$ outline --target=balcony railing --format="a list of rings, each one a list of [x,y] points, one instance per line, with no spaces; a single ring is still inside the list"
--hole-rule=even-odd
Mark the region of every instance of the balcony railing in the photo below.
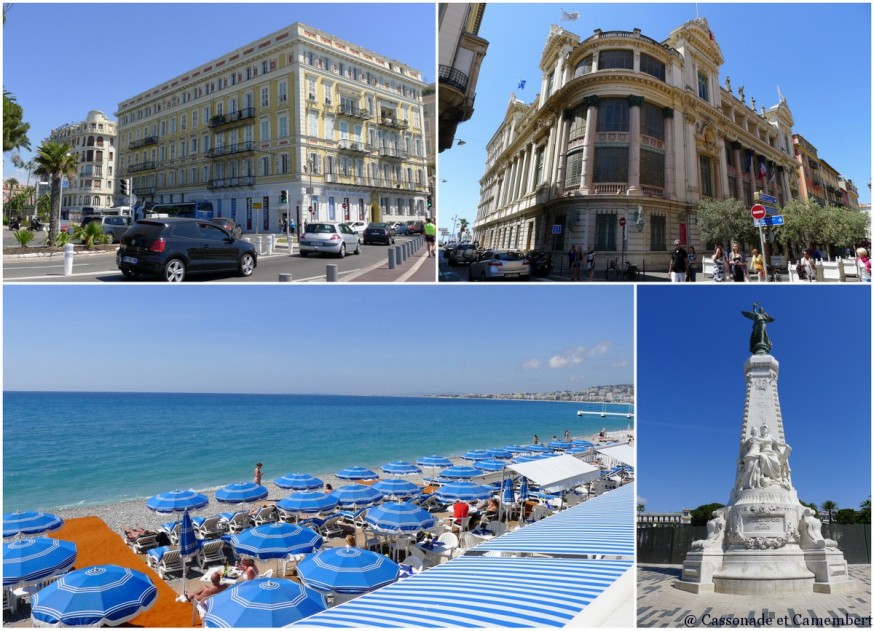
[[[335,173],[325,175],[326,182],[353,186],[391,190],[417,191],[423,193],[428,192],[428,186],[423,183],[418,183],[387,178]]]
[[[128,166],[128,173],[131,173],[149,170],[153,170],[157,168],[157,163],[154,161],[146,161],[148,162],[139,163]]]
[[[625,194],[627,189],[627,183],[596,183],[594,186],[595,194],[607,195],[614,194]]]
[[[391,147],[378,147],[378,153],[380,157],[404,160],[409,158],[410,153],[404,150]]]
[[[341,151],[357,153],[369,153],[374,149],[371,145],[359,142],[355,142],[346,140],[341,140],[338,144],[338,150]]]
[[[248,186],[253,186],[255,183],[255,176],[244,176],[240,177],[234,177],[209,180],[207,185],[208,189],[215,189]]]
[[[366,110],[364,110],[355,106],[345,104],[342,102],[338,105],[337,112],[338,115],[348,116],[365,120],[368,120],[372,118],[372,114]]]
[[[464,94],[467,89],[469,78],[466,74],[461,72],[450,66],[440,65],[438,73],[438,79],[441,84],[448,85],[455,88]]]
[[[154,186],[133,186],[133,193],[138,196],[150,195],[154,195],[156,190]]]
[[[231,113],[216,115],[209,120],[208,125],[211,128],[217,127],[250,119],[255,117],[255,108],[249,107]]]
[[[149,136],[142,139],[131,142],[128,149],[134,149],[145,146],[149,145],[153,145],[158,143],[158,136]]]
[[[402,121],[393,116],[385,116],[380,119],[380,124],[384,126],[400,129],[406,129],[410,126],[406,121]]]
[[[207,157],[211,159],[223,156],[254,151],[254,141],[248,141],[241,143],[236,143],[226,146],[210,148],[207,152]]]

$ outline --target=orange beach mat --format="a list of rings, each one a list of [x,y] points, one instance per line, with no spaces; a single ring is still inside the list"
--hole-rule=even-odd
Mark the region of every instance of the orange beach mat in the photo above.
[[[78,554],[74,568],[79,569],[95,565],[112,564],[130,568],[144,573],[151,578],[158,591],[156,602],[150,610],[138,616],[125,626],[142,627],[192,627],[192,604],[174,601],[178,594],[147,565],[142,558],[137,555],[124,543],[119,534],[115,533],[97,516],[67,519],[61,528],[49,534],[52,538],[74,542],[77,546]]]

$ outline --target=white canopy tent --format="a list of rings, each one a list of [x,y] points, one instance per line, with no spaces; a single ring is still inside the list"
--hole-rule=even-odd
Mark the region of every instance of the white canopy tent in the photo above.
[[[630,445],[626,444],[620,444],[606,447],[596,448],[597,452],[609,457],[621,463],[632,467],[636,467],[635,449]]]
[[[572,455],[562,455],[523,463],[507,465],[507,469],[513,470],[540,486],[543,491],[554,493],[569,490],[587,482],[593,481],[599,478],[600,473],[598,468],[580,461]]]

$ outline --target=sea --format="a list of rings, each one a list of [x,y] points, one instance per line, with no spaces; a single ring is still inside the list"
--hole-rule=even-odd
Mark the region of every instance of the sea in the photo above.
[[[572,436],[592,436],[604,428],[608,431],[633,429],[630,405],[566,402],[415,397],[229,394],[34,392],[5,392],[3,396],[3,513],[19,510],[52,510],[141,499],[173,489],[207,490],[252,478],[255,463],[262,462],[265,482],[295,471],[327,476],[352,465],[375,469],[396,459],[414,462],[423,455],[461,456],[466,450],[532,443],[534,433],[545,443],[569,430]],[[621,415],[600,417],[603,410]]]

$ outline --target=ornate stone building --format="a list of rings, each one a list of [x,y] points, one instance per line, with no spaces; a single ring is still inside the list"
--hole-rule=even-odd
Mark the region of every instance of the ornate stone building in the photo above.
[[[422,100],[425,87],[420,71],[304,24],[295,23],[123,101],[119,106],[119,171],[132,180],[133,193],[144,202],[211,201],[218,215],[235,219],[246,230],[276,230],[288,212],[300,226],[301,221],[395,221],[425,218],[428,188]]]
[[[61,203],[62,216],[69,217],[71,213],[80,213],[83,207],[97,210],[106,209],[115,206],[116,122],[111,120],[103,112],[91,110],[85,120],[77,123],[66,124],[51,130],[50,140],[68,144],[79,159],[77,175],[69,180],[63,191]]]
[[[817,149],[804,137],[796,133],[792,137],[796,159],[799,165],[798,173],[799,195],[802,200],[814,200],[821,206],[831,205],[855,210],[859,210],[858,191],[852,181],[844,177],[823,159],[818,156]]]
[[[599,269],[624,250],[634,263],[660,269],[667,264],[674,239],[699,249],[705,246],[697,230],[696,211],[700,200],[735,197],[751,205],[756,190],[777,197],[780,205],[799,195],[792,141],[793,118],[785,99],[767,110],[744,95],[743,86],[733,90],[728,76],[720,87],[719,74],[724,58],[705,18],[685,22],[660,43],[636,30],[604,32],[598,29],[587,40],[553,25],[541,57],[542,82],[540,93],[530,106],[511,96],[505,116],[488,145],[474,236],[485,247],[567,249],[571,246],[595,245]]]

